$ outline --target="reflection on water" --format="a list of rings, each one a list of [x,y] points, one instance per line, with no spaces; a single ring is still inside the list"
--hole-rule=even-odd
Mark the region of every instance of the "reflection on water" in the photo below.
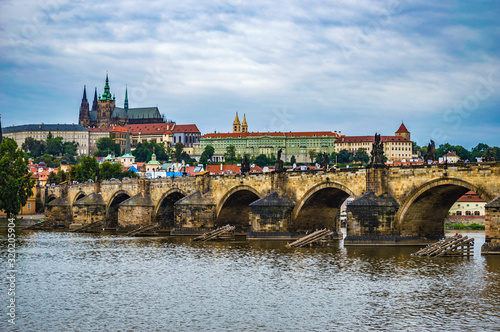
[[[469,234],[476,238],[475,256],[471,258],[411,257],[416,247],[343,246],[341,241],[334,247],[293,249],[283,247],[286,242],[264,241],[216,242],[212,243],[190,242],[189,238],[129,238],[69,233],[28,232],[18,235],[18,262],[17,323],[14,331],[283,331],[381,330],[436,331],[473,331],[498,329],[500,322],[500,257],[480,256],[480,247],[484,240],[484,233]],[[5,278],[0,296],[1,303],[8,303]],[[4,308],[0,325],[1,332],[9,328]],[[6,237],[1,234],[1,248],[5,253]]]

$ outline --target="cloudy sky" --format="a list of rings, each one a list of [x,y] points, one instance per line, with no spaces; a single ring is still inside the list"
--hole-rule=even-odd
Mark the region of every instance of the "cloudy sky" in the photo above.
[[[437,144],[448,142],[470,148],[480,142],[500,146],[500,1],[495,1],[351,1],[249,1],[233,0],[211,1],[194,0],[172,1],[14,0],[1,0],[0,5],[0,108],[3,126],[31,123],[76,123],[84,84],[91,99],[95,86],[102,94],[106,72],[109,71],[111,93],[116,94],[117,106],[123,106],[125,87],[128,86],[130,107],[158,106],[162,114],[180,124],[196,123],[202,132],[230,132],[235,113],[246,114],[250,131],[293,131],[336,130],[348,135],[393,134],[403,121],[418,144],[423,145],[433,138]]]

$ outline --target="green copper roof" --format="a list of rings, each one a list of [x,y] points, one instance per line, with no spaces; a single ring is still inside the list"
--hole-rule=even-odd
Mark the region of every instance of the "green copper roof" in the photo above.
[[[106,100],[112,100],[112,96],[111,96],[109,84],[108,73],[106,73],[106,79],[105,83],[104,92],[101,97],[101,99]]]
[[[123,155],[119,158],[135,158],[135,156],[129,153],[127,153]]]

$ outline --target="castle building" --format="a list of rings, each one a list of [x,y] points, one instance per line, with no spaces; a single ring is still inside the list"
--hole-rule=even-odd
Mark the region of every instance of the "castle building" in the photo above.
[[[98,96],[96,87],[91,110],[89,107],[89,103],[87,99],[86,86],[84,86],[84,91],[79,113],[79,123],[86,128],[105,128],[117,126],[124,126],[128,124],[162,123],[164,120],[157,107],[133,108],[129,108],[128,94],[127,87],[125,93],[125,99],[123,108],[116,106],[116,97],[111,95],[108,76],[107,72],[103,94]]]
[[[212,162],[223,162],[226,149],[231,145],[235,147],[236,156],[242,156],[245,154],[256,157],[261,154],[277,156],[279,150],[281,149],[283,161],[289,162],[294,155],[296,162],[310,162],[309,152],[312,151],[331,154],[335,148],[335,140],[339,138],[339,134],[329,131],[295,132],[248,132],[248,126],[245,115],[242,124],[239,120],[237,113],[233,125],[233,133],[210,133],[202,136],[199,144],[194,144],[194,150],[193,155],[199,157],[204,150],[206,146],[211,145],[215,151]]]
[[[384,154],[390,162],[396,161],[397,162],[405,160],[406,161],[418,157],[413,152],[413,147],[409,132],[404,124],[402,123],[397,131],[396,131],[394,136],[381,136],[381,140],[384,144]],[[371,136],[341,136],[335,143],[335,152],[339,153],[340,151],[345,150],[354,153],[359,149],[362,148],[370,155],[375,138],[372,134]]]

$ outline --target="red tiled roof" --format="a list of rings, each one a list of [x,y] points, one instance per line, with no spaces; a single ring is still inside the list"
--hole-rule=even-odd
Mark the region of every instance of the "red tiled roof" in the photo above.
[[[257,165],[255,166],[250,169],[250,173],[262,173],[263,171],[263,169],[259,166]]]
[[[374,142],[376,137],[372,136],[343,136],[339,138],[338,138],[335,143],[351,143],[370,142]],[[384,142],[412,142],[400,136],[381,136],[381,141]]]
[[[187,124],[185,125],[175,125],[174,129],[171,131],[174,133],[201,133],[195,124]]]
[[[113,128],[87,128],[89,132],[108,132]]]
[[[396,133],[410,133],[405,126],[403,122]]]
[[[122,132],[126,133],[127,131],[128,130],[124,127],[119,126],[115,126],[112,130],[111,128],[111,132]]]
[[[467,192],[456,201],[458,202],[485,202],[478,194],[473,191],[469,191]]]
[[[442,156],[445,157],[458,157],[455,152],[449,152],[444,155]]]
[[[139,134],[143,135],[154,134],[159,134],[170,133],[175,126],[175,123],[151,123],[147,124],[133,124],[129,125],[129,132],[134,135]]]
[[[238,138],[266,136],[283,137],[321,137],[325,136],[330,137],[339,137],[339,135],[330,131],[319,131],[317,132],[259,132],[237,133],[211,133],[203,135],[202,138]]]

